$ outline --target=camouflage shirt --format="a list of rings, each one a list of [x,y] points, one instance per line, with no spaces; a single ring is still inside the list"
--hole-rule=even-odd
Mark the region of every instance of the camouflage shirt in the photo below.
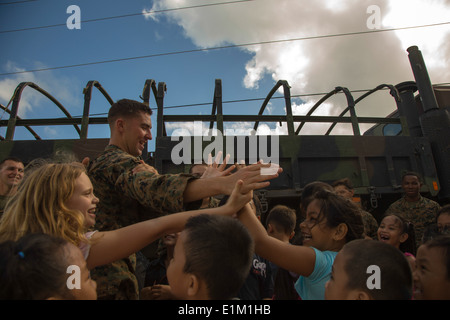
[[[404,197],[392,203],[386,211],[386,214],[393,214],[397,213],[405,219],[413,223],[415,232],[416,246],[420,245],[425,227],[431,224],[435,223],[437,213],[440,209],[440,205],[436,202],[427,198],[423,197],[419,194],[419,199],[417,202],[413,202],[407,201]]]
[[[375,240],[377,239],[378,224],[376,219],[374,218],[372,214],[364,210],[361,210],[362,219],[364,224],[364,229],[365,235]]]
[[[92,182],[95,195],[101,200],[97,207],[95,229],[102,231],[113,230],[166,214],[183,211],[183,194],[189,180],[193,178],[190,174],[176,174],[160,175],[149,172],[132,173],[132,169],[138,165],[140,158],[133,156],[113,145],[109,145],[99,157],[89,163],[88,168],[88,174]],[[97,290],[99,298],[126,299],[138,299],[138,289],[135,275],[136,259],[133,255],[126,259],[120,260],[109,265],[95,268],[91,273],[93,277],[97,282]]]

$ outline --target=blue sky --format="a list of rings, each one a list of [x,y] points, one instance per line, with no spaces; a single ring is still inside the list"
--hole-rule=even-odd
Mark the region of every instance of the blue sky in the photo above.
[[[292,94],[329,92],[336,86],[345,86],[352,90],[371,89],[382,83],[396,83],[413,79],[406,52],[407,46],[418,45],[424,55],[433,83],[450,83],[449,61],[450,51],[450,24],[367,35],[369,14],[366,9],[375,3],[381,10],[381,28],[396,28],[450,22],[450,1],[356,0],[337,1],[333,0],[302,1],[298,0],[258,0],[199,7],[195,6],[228,2],[232,0],[169,0],[89,1],[41,0],[7,4],[19,0],[0,0],[0,7],[0,103],[6,106],[16,86],[23,81],[34,82],[54,96],[76,117],[82,114],[84,96],[82,90],[90,80],[98,80],[114,100],[127,98],[139,100],[146,78],[167,84],[165,106],[176,106],[212,102],[215,78],[222,79],[224,101],[265,97],[278,79],[289,80]],[[206,48],[355,32],[364,32],[359,35],[282,42],[172,55],[36,72],[18,73],[23,71]],[[20,110],[23,118],[59,117],[63,114],[51,103],[26,88]],[[374,99],[360,109],[360,115],[385,116],[395,109],[394,103]],[[77,138],[73,127],[35,127],[36,131],[44,138]],[[257,114],[262,101],[251,103],[232,103],[224,105],[224,114]],[[78,5],[81,11],[81,30],[69,30],[65,24],[70,15],[66,11],[69,5]],[[110,106],[98,91],[94,91],[91,107],[91,114],[106,114]],[[166,109],[166,114],[209,114],[212,108],[204,106]],[[293,99],[294,113],[299,114],[306,113],[317,97]],[[336,97],[317,114],[338,114],[344,107],[342,97]],[[90,126],[89,138],[109,137],[107,126]],[[161,12],[149,17],[141,15],[90,22],[86,20],[141,13],[151,9]],[[283,104],[273,100],[267,113],[284,114]],[[16,129],[15,139],[31,139],[30,133],[23,129]],[[283,128],[272,124],[267,128],[277,133],[283,132]],[[236,124],[233,128],[248,127],[248,124]],[[36,28],[34,27],[62,24],[56,27]],[[153,134],[156,135],[156,116],[155,112]],[[27,31],[10,31],[24,28],[35,28]],[[7,119],[7,115],[0,110],[1,119]],[[0,128],[0,135],[5,135],[5,128]],[[156,106],[151,99],[151,108]],[[154,148],[150,142],[149,151]]]

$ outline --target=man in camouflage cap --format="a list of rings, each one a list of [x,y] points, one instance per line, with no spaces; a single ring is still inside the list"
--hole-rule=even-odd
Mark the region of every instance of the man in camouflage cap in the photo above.
[[[390,205],[386,211],[386,214],[391,214],[396,213],[400,215],[405,219],[413,223],[414,225],[416,244],[417,248],[421,244],[421,240],[423,235],[424,229],[436,221],[437,213],[441,206],[436,202],[430,199],[421,196],[420,191],[421,185],[422,185],[420,177],[416,172],[407,172],[402,177],[402,187],[404,192],[404,196]]]
[[[140,157],[148,140],[152,139],[151,130],[152,126],[151,119],[152,110],[146,105],[135,100],[121,99],[111,106],[108,115],[108,121],[111,132],[110,143],[101,154],[87,165],[88,174],[92,181],[94,190],[100,201],[97,207],[95,228],[102,231],[118,229],[140,221],[154,218],[161,215],[183,211],[185,204],[197,201],[201,205],[201,199],[218,194],[230,194],[239,179],[244,179],[260,188],[269,185],[265,181],[276,177],[277,175],[261,175],[260,168],[264,165],[260,164],[249,166],[230,175],[200,179],[188,174],[171,174],[161,175],[151,168],[134,173],[133,171],[142,161]],[[111,264],[97,268],[91,271],[92,276],[97,282],[98,299],[139,299],[139,290],[136,275],[136,254],[125,259],[119,260]]]

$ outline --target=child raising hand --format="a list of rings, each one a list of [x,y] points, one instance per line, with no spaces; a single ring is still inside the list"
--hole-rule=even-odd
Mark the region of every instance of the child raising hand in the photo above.
[[[178,232],[182,230],[188,218],[201,214],[233,215],[252,199],[252,189],[268,186],[269,182],[245,182],[238,180],[228,202],[222,207],[176,213],[148,220],[115,230],[102,232],[98,231],[88,232],[95,222],[96,207],[100,200],[94,195],[92,183],[86,174],[84,166],[79,163],[52,163],[42,165],[27,175],[26,179],[21,185],[19,191],[9,203],[0,222],[0,241],[11,240],[15,241],[29,233],[43,233],[63,238],[82,249],[85,258],[89,269],[121,259],[134,253],[166,234]],[[267,176],[267,180],[277,176]]]
[[[302,300],[324,300],[325,284],[329,280],[334,259],[341,248],[349,241],[362,238],[364,230],[363,222],[357,206],[345,199],[331,192],[323,190],[314,194],[306,210],[306,219],[299,225],[303,236],[303,246],[289,244],[269,236],[261,224],[252,213],[251,209],[247,204],[239,213],[239,219],[249,230],[254,240],[256,253],[269,260],[280,267],[301,275],[294,285]]]

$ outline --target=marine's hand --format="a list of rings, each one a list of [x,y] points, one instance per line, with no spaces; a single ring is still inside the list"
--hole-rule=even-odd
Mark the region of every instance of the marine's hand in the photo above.
[[[233,165],[228,168],[226,168],[228,162],[231,154],[227,154],[227,155],[223,162],[219,165],[220,159],[222,155],[222,154],[221,150],[216,157],[215,161],[213,163],[211,154],[209,154],[208,161],[208,166],[207,168],[201,177],[202,178],[209,178],[221,176],[226,176],[230,174],[235,168],[235,165]]]

